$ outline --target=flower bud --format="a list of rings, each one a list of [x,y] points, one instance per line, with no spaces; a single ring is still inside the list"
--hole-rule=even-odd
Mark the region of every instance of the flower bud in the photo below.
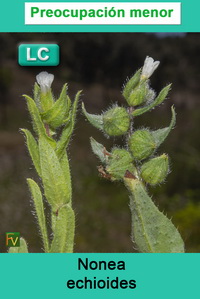
[[[43,72],[39,73],[36,77],[36,79],[41,88],[41,92],[43,93],[47,93],[50,90],[51,86],[52,83],[54,79],[54,75],[52,74],[50,74],[46,72]]]
[[[137,106],[143,104],[146,100],[146,99],[148,92],[148,87],[146,83],[147,82],[140,84],[138,87],[131,92],[129,98],[127,100],[127,104],[128,102],[129,106]]]
[[[140,81],[141,73],[141,69],[139,69],[125,84],[123,89],[122,94],[126,100],[128,99],[132,91],[136,88]]]
[[[115,148],[117,149],[113,149],[111,153],[111,157],[109,159],[108,164],[106,168],[106,171],[110,174],[113,179],[114,180],[118,179],[122,179],[124,176],[126,171],[129,170],[130,172],[134,172],[134,167],[132,163],[133,159],[128,151],[124,149],[119,149]]]
[[[147,158],[152,155],[156,147],[156,144],[152,135],[149,130],[136,130],[131,136],[129,140],[129,147],[132,154],[134,158],[138,160],[142,160]]]
[[[164,181],[169,171],[169,165],[168,156],[165,154],[164,154],[160,156],[152,159],[149,161],[143,164],[141,168],[141,176],[145,182],[150,183],[148,184],[155,185],[161,183]]]
[[[128,113],[125,108],[116,106],[116,107],[109,109],[103,116],[103,128],[106,134],[107,134],[110,136],[119,136],[124,134],[128,131],[130,124],[130,118]]]
[[[54,79],[54,75],[47,72],[40,72],[36,77],[37,83],[39,84],[40,88],[40,90],[39,91],[37,86],[36,84],[35,96],[37,96],[37,100],[36,103],[38,107],[41,112],[45,112],[51,108],[53,106],[54,102],[53,96],[51,90],[51,86]],[[41,94],[40,92],[41,89]]]

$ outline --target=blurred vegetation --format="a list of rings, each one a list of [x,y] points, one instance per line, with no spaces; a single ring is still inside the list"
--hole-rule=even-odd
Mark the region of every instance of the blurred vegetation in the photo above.
[[[88,111],[92,113],[98,113],[110,104],[119,101],[123,106],[123,100],[121,94],[121,88],[126,78],[131,76],[143,63],[147,54],[162,62],[152,78],[152,86],[157,92],[166,84],[173,83],[170,99],[154,111],[137,118],[135,122],[136,126],[140,127],[144,124],[155,129],[170,124],[170,105],[175,104],[177,115],[177,126],[159,151],[168,153],[171,158],[171,172],[164,186],[155,188],[149,190],[160,209],[170,217],[179,229],[185,241],[187,252],[200,252],[200,141],[199,137],[200,117],[200,60],[199,56],[200,46],[200,34],[171,35],[163,36],[153,34],[137,33],[74,33],[19,34],[3,33],[0,36],[0,179],[0,252],[5,252],[5,232],[18,231],[27,239],[31,252],[42,252],[40,239],[25,178],[36,176],[25,146],[23,137],[19,132],[19,127],[30,127],[30,122],[22,94],[31,94],[36,74],[44,69],[39,67],[20,67],[17,62],[17,52],[19,43],[41,43],[54,42],[59,44],[61,49],[61,62],[59,67],[48,67],[44,70],[55,74],[54,88],[56,95],[64,82],[69,82],[69,92],[72,97],[79,88],[84,90],[82,98]],[[99,177],[96,169],[99,163],[92,153],[89,144],[89,137],[93,136],[109,148],[112,143],[86,122],[80,111],[74,136],[71,142],[70,154],[74,191],[74,206],[76,214],[76,252],[133,252],[134,248],[130,240],[130,224],[129,201],[127,191],[118,183],[114,184]],[[116,143],[120,145],[120,140],[116,139]]]

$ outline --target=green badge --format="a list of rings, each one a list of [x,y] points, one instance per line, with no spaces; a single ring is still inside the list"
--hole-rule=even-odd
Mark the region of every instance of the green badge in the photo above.
[[[6,246],[11,247],[19,247],[20,245],[20,233],[18,232],[7,232],[6,235]]]
[[[59,46],[56,44],[21,44],[18,48],[18,61],[19,65],[24,66],[56,66],[60,63]]]

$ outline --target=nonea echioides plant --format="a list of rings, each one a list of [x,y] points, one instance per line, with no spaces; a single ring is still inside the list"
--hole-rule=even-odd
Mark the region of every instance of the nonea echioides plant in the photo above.
[[[34,87],[34,98],[24,95],[32,121],[34,135],[27,129],[20,130],[24,133],[29,153],[32,159],[33,164],[40,179],[39,184],[30,178],[27,181],[34,204],[34,208],[43,242],[43,248],[46,253],[68,253],[73,252],[75,219],[72,204],[72,192],[70,171],[69,162],[66,149],[67,149],[74,127],[78,102],[81,91],[76,94],[74,102],[72,104],[67,92],[67,84],[64,85],[57,100],[53,95],[51,89],[51,85],[54,79],[53,75],[46,72],[41,72],[36,78],[37,82]],[[44,205],[44,197],[50,206],[51,220],[51,231],[47,231],[47,217]],[[25,240],[22,237],[19,248],[10,248],[9,252],[28,252]],[[50,232],[51,238],[48,237]]]
[[[146,57],[144,64],[124,86],[122,94],[127,103],[127,107],[120,107],[116,104],[100,115],[89,114],[83,105],[83,112],[89,122],[98,129],[100,129],[107,137],[115,137],[120,136],[126,140],[124,147],[120,148],[114,145],[110,152],[101,144],[91,137],[91,146],[93,151],[100,160],[102,165],[97,168],[102,176],[112,181],[122,181],[128,190],[130,195],[130,204],[132,223],[132,239],[138,251],[145,253],[180,253],[184,252],[184,243],[178,231],[170,220],[162,213],[158,209],[147,192],[148,185],[154,186],[164,182],[169,172],[169,163],[167,153],[159,154],[158,149],[175,125],[176,115],[173,106],[171,108],[172,117],[169,126],[156,130],[151,130],[148,128],[137,129],[134,124],[137,117],[151,110],[163,102],[166,98],[172,85],[165,86],[157,96],[154,91],[150,86],[150,77],[159,65],[159,61],[155,61],[150,57]]]

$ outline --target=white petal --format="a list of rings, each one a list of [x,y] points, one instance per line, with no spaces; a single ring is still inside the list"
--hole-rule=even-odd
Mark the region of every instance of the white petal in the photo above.
[[[39,73],[36,77],[36,79],[41,88],[41,91],[44,93],[48,92],[50,90],[51,86],[52,83],[54,79],[54,75],[52,74],[47,73],[49,72],[43,72]]]
[[[148,57],[148,55],[145,60],[144,65],[142,69],[142,77],[147,78],[147,79],[150,78],[150,77],[157,68],[158,67],[160,63],[159,61],[155,61],[155,63],[152,57]]]

